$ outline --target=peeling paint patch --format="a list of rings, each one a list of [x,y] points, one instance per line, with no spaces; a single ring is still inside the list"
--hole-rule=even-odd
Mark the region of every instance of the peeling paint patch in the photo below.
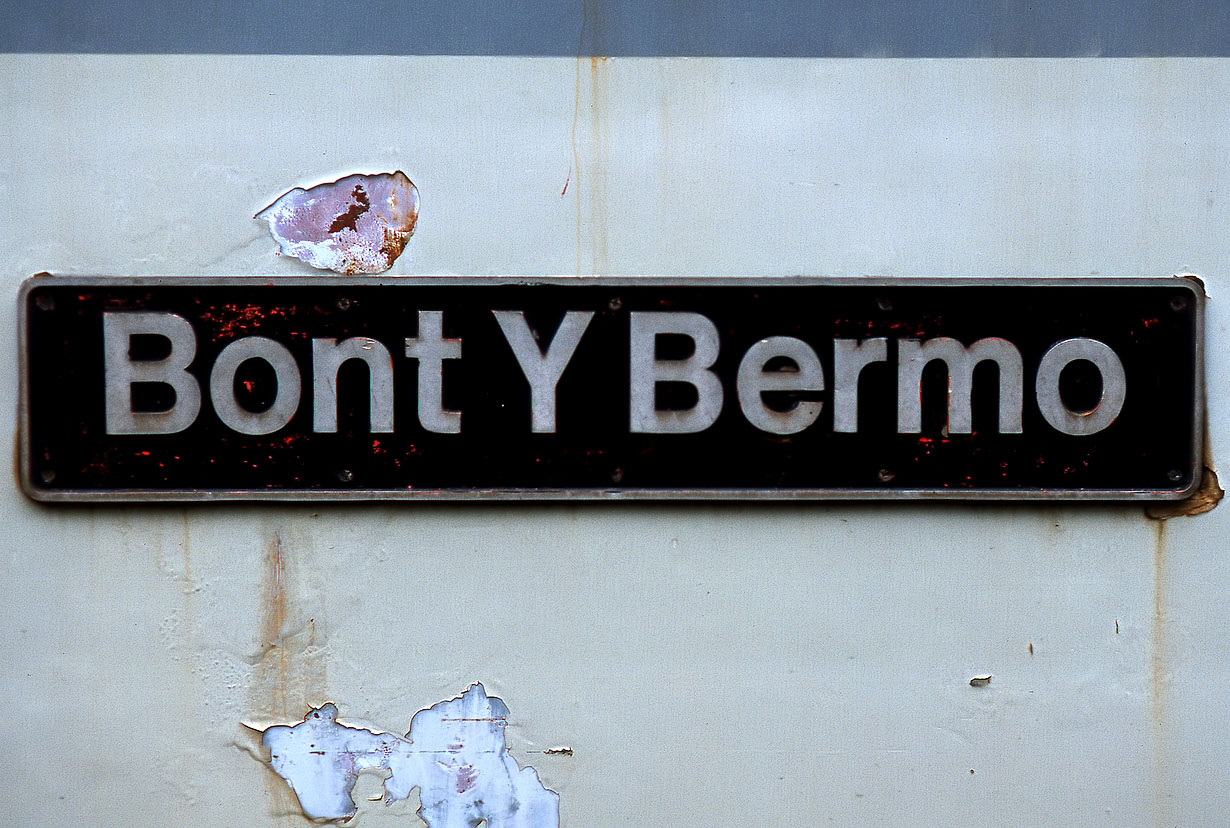
[[[419,204],[417,188],[402,171],[369,175],[356,174],[308,189],[296,188],[284,194],[254,217],[266,221],[283,254],[294,256],[315,267],[349,275],[381,273],[389,269],[403,251],[417,223]]]
[[[338,724],[336,706],[330,703],[311,711],[298,725],[269,727],[261,742],[270,749],[270,764],[295,792],[306,816],[319,820],[349,819],[357,810],[351,794],[359,773],[366,770],[390,773],[383,786],[385,803],[404,800],[418,787],[421,805],[418,813],[430,828],[473,828],[485,820],[489,828],[559,828],[559,795],[545,788],[533,767],[521,768],[507,751],[504,734],[509,711],[501,699],[487,696],[482,684],[473,684],[458,698],[440,702],[414,716],[406,738]]]
[[[336,722],[337,707],[326,703],[320,708],[311,710],[300,724],[293,726],[273,726],[264,731],[261,743],[270,749],[270,765],[294,790],[306,815],[314,819],[344,819],[354,815],[357,808],[350,795],[359,772],[387,768],[391,753],[404,742],[396,736],[341,725]]]

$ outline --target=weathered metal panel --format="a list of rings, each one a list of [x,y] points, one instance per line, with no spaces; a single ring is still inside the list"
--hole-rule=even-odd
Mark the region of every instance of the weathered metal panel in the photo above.
[[[1198,279],[908,279],[568,277],[78,278],[39,276],[24,283],[20,296],[22,482],[28,495],[45,500],[126,499],[804,499],[1184,499],[1199,487],[1203,466],[1203,286]],[[783,356],[793,370],[766,369]]]
[[[0,495],[6,533],[0,544],[0,680],[13,745],[38,745],[40,762],[13,750],[0,763],[9,786],[5,819],[18,825],[304,825],[301,806],[261,746],[261,730],[294,723],[329,701],[352,728],[407,734],[413,716],[480,683],[510,711],[504,734],[512,757],[559,795],[560,825],[981,824],[989,819],[1042,826],[1219,824],[1230,770],[1230,734],[1222,725],[1230,661],[1226,506],[1159,522],[1134,505],[576,504],[225,505],[50,508],[27,500],[13,477]],[[1230,63],[1204,60],[861,61],[9,56],[0,57],[0,203],[5,325],[14,331],[18,284],[33,273],[312,274],[277,249],[255,214],[285,191],[363,170],[404,169],[421,191],[420,222],[393,272],[910,276],[1201,275],[1207,287],[1208,465],[1225,453],[1230,406],[1225,275],[1230,258]],[[353,795],[361,826],[416,824],[414,797],[386,807],[379,779],[363,774]],[[15,335],[0,369],[0,407],[13,431],[18,377]]]

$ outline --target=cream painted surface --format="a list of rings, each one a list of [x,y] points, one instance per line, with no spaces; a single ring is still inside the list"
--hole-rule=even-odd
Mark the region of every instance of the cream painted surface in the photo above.
[[[306,825],[285,783],[260,761],[259,737],[241,725],[295,724],[310,707],[335,701],[349,724],[405,730],[413,714],[480,681],[511,708],[508,747],[560,795],[562,826],[866,825],[1207,826],[1223,822],[1230,771],[1229,508],[1158,524],[1131,505],[588,504],[43,507],[25,500],[11,479],[0,493],[0,692],[8,707],[5,822],[15,825]],[[1211,451],[1215,461],[1228,449],[1227,314],[1222,305],[1230,264],[1230,62],[1214,60],[840,61],[0,56],[0,234],[3,325],[12,331],[18,281],[36,271],[113,275],[313,272],[285,257],[253,215],[285,190],[358,171],[405,170],[421,190],[421,221],[394,273],[1160,275],[1189,270],[1207,279]],[[413,806],[368,802],[379,782],[359,781],[359,825],[414,825]],[[17,401],[13,338],[0,368],[0,409],[11,430]],[[564,743],[574,756],[542,754]]]

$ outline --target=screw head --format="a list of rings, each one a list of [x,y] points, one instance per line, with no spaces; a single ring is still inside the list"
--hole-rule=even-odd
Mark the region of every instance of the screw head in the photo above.
[[[895,472],[889,469],[880,469],[877,473],[877,478],[880,482],[884,482],[886,483],[892,481],[896,476]]]
[[[1173,469],[1167,472],[1167,479],[1172,482],[1177,482],[1181,480],[1183,476],[1182,472],[1177,469]]]
[[[1170,301],[1170,307],[1175,311],[1183,311],[1188,305],[1188,299],[1184,296],[1181,295],[1173,297]]]
[[[616,311],[622,308],[622,301],[618,296],[613,298],[608,301],[608,306],[611,310]]]
[[[35,299],[35,304],[40,310],[49,311],[54,310],[55,306],[55,301],[53,296],[45,293],[39,293]]]
[[[336,299],[336,304],[339,309],[345,311],[351,308],[352,303],[350,297],[343,296]]]
[[[891,300],[886,297],[880,297],[877,302],[877,306],[879,310],[887,312],[893,310],[893,304]]]
[[[344,483],[348,483],[352,481],[354,476],[352,471],[348,469],[343,469],[337,472],[336,476],[339,481]]]
[[[622,481],[624,476],[624,470],[620,467],[616,467],[611,473],[610,477],[613,482],[618,483]]]

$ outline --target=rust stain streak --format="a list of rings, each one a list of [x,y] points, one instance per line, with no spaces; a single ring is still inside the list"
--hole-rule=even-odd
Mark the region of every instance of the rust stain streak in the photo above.
[[[574,163],[574,167],[577,171],[578,183],[574,189],[576,202],[575,243],[576,267],[576,274],[581,275],[582,228],[583,222],[580,190],[582,183],[580,168],[580,156],[577,141],[577,133],[581,102],[581,61],[579,57],[576,66],[574,111],[571,132],[571,143]]]
[[[288,674],[287,653],[283,638],[283,634],[287,613],[286,584],[286,568],[282,532],[278,530],[270,542],[266,554],[266,576],[264,582],[263,611],[260,643],[263,648],[271,648],[275,659],[274,706],[278,713],[284,717],[288,716],[286,687]]]
[[[181,542],[181,546],[182,562],[185,580],[190,584],[191,582],[191,528],[188,510],[184,509],[181,514],[181,529],[182,533]]]
[[[1154,523],[1155,540],[1153,559],[1153,582],[1152,645],[1150,659],[1150,708],[1154,755],[1154,795],[1155,825],[1172,825],[1173,780],[1171,776],[1172,761],[1167,716],[1168,690],[1170,675],[1168,667],[1169,655],[1167,625],[1165,561],[1166,557],[1166,524],[1163,519]]]
[[[181,585],[183,612],[183,645],[190,656],[195,653],[195,633],[196,625],[193,598],[195,590],[192,572],[191,537],[191,523],[188,509],[181,511],[181,562],[182,568]],[[192,665],[192,657],[185,659],[187,665]]]
[[[583,225],[580,188],[581,184],[580,155],[577,140],[578,127],[580,116],[582,88],[582,53],[584,42],[588,8],[583,6],[581,27],[578,39],[577,59],[575,67],[574,90],[574,105],[570,136],[573,161],[573,168],[576,172],[579,181],[574,189],[576,202],[575,242],[576,274],[581,276],[582,223]]]
[[[605,111],[608,107],[605,91],[605,65],[609,59],[604,57],[591,57],[589,78],[591,147],[589,200],[590,205],[591,261],[591,274],[604,274],[607,269],[607,231],[605,194],[606,149],[604,145],[605,131]]]
[[[288,689],[295,665],[292,661],[292,642],[287,631],[287,622],[293,608],[290,596],[288,572],[289,556],[282,528],[277,528],[266,545],[261,576],[261,615],[257,636],[258,657],[254,664],[250,687],[250,711],[268,717],[290,719],[291,697]],[[284,784],[269,785],[268,816],[285,826],[302,824],[297,798],[292,790]]]
[[[289,720],[301,716],[304,709],[319,704],[326,695],[327,626],[320,606],[314,606],[311,593],[304,593],[296,577],[296,560],[310,555],[310,543],[301,538],[295,543],[284,527],[278,526],[270,535],[265,547],[261,580],[261,603],[259,627],[256,634],[258,651],[254,659],[250,703],[253,713]]]

